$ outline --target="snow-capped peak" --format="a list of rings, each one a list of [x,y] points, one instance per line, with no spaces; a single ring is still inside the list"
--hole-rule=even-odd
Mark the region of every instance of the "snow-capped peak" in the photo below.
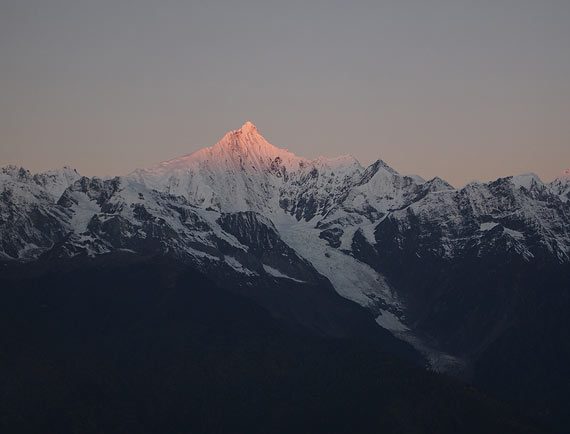
[[[252,144],[260,142],[267,142],[264,137],[260,134],[256,126],[248,121],[243,124],[241,128],[227,132],[223,138],[218,142],[218,145],[233,141],[239,138],[242,139],[239,141],[245,144]]]
[[[528,190],[532,187],[533,184],[541,185],[543,184],[540,178],[536,174],[532,173],[520,174],[522,175],[513,176],[511,179],[512,183],[518,188],[523,187]]]
[[[65,166],[59,169],[47,171],[33,176],[34,177],[35,182],[44,188],[57,199],[61,196],[66,189],[82,176],[74,169],[67,166]]]
[[[567,202],[570,200],[570,168],[564,171],[560,176],[550,183],[550,187],[552,191],[560,197],[562,201]]]
[[[277,210],[286,205],[280,205],[281,191],[287,183],[292,188],[285,188],[283,194],[291,193],[294,197],[289,199],[289,205],[301,195],[314,194],[329,196],[332,189],[341,191],[344,183],[364,169],[352,155],[346,155],[332,159],[323,157],[311,160],[297,156],[286,149],[279,148],[273,145],[263,137],[253,123],[247,121],[241,128],[229,131],[215,145],[201,149],[191,154],[161,163],[148,169],[140,169],[132,173],[130,177],[152,189],[184,196],[200,207],[210,207],[226,211],[260,211],[268,209]]]
[[[218,151],[216,156],[221,157],[220,152],[226,155],[222,157],[226,157],[228,153],[235,156],[255,159],[258,162],[274,160],[276,157],[280,157],[282,161],[293,162],[297,163],[302,159],[289,152],[288,150],[279,148],[268,142],[259,132],[255,125],[248,121],[239,129],[228,132],[218,143],[211,148],[206,148],[204,151],[212,148]]]
[[[240,131],[245,134],[246,134],[258,131],[256,126],[251,122],[250,121],[246,121],[239,130]]]
[[[4,183],[18,183],[22,188],[27,189],[32,185],[51,195],[53,200],[56,202],[66,189],[81,177],[75,169],[65,166],[59,169],[51,170],[41,173],[32,173],[28,170],[14,165],[8,165],[0,169],[0,180]]]
[[[296,156],[287,150],[278,148],[267,141],[259,132],[253,123],[248,121],[241,128],[227,132],[214,146],[203,148],[193,153],[160,163],[150,169],[136,170],[133,175],[146,175],[193,171],[200,167],[208,166],[231,170],[241,167],[247,169],[261,170],[265,167],[269,167],[279,156],[279,164],[290,170],[297,168],[303,159]]]

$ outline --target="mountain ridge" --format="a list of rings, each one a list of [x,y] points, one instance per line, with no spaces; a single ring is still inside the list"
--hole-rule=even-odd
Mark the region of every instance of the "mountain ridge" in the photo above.
[[[401,175],[380,159],[364,169],[353,156],[308,160],[271,145],[251,122],[246,122],[240,129],[229,132],[215,145],[146,169],[139,169],[126,176],[106,180],[82,177],[70,168],[35,175],[10,165],[0,171],[3,202],[0,209],[5,223],[0,228],[3,234],[1,254],[8,259],[31,259],[62,241],[90,254],[104,253],[118,247],[109,240],[102,242],[103,231],[93,237],[94,228],[109,227],[120,219],[122,228],[131,227],[130,239],[141,239],[147,233],[138,228],[145,217],[158,219],[172,231],[166,239],[172,241],[174,234],[187,233],[178,244],[181,255],[185,249],[197,255],[188,244],[197,234],[183,222],[190,214],[199,227],[217,228],[216,214],[253,211],[269,218],[283,236],[312,263],[321,263],[325,252],[330,258],[340,254],[339,261],[359,261],[353,245],[365,242],[378,247],[377,229],[389,221],[397,221],[399,226],[417,227],[422,220],[427,227],[437,227],[438,240],[428,236],[430,249],[436,248],[437,257],[454,258],[470,243],[487,249],[489,239],[506,239],[496,244],[512,250],[527,260],[546,255],[562,262],[570,261],[569,213],[567,207],[570,183],[561,178],[546,185],[536,175],[528,174],[503,178],[487,183],[471,183],[459,190],[437,177],[426,181],[418,177]],[[386,298],[390,292],[388,285],[371,283],[368,288],[337,288],[343,295],[368,307],[376,305],[378,290]],[[345,279],[341,279],[324,264],[320,271],[337,287],[346,285]],[[45,216],[49,236],[38,232],[33,214]],[[382,276],[369,269],[371,281],[383,282]],[[309,244],[297,239],[295,231],[303,233]],[[184,217],[177,217],[182,205]],[[15,232],[10,224],[22,227]],[[36,229],[36,240],[29,236]],[[211,229],[219,235],[223,231]]]
[[[315,272],[329,280],[338,293],[372,311],[380,324],[402,339],[412,342],[432,359],[432,367],[450,359],[435,349],[425,349],[409,331],[412,318],[406,317],[407,303],[386,279],[384,266],[378,263],[378,250],[389,245],[395,256],[403,254],[412,240],[412,256],[451,261],[466,255],[515,254],[526,262],[545,257],[564,264],[570,261],[570,217],[565,181],[546,184],[532,174],[502,178],[489,183],[472,183],[458,190],[438,177],[426,181],[417,177],[402,175],[380,159],[364,169],[352,156],[308,160],[271,145],[251,122],[247,122],[240,129],[229,132],[215,145],[128,175],[107,180],[82,177],[70,168],[36,175],[14,167],[1,169],[0,176],[3,200],[0,204],[2,247],[0,251],[5,259],[33,260],[43,255],[105,254],[120,249],[146,253],[152,251],[187,259],[203,269],[227,268],[249,279],[277,274],[304,282],[304,277],[288,274],[289,265],[252,263],[247,254],[248,248],[220,226],[223,214],[255,212],[270,221],[281,240],[300,258],[315,268]],[[436,369],[456,369],[449,366],[440,366]]]
[[[555,379],[567,374],[563,362],[551,375],[543,364],[568,348],[563,338],[570,308],[567,304],[570,270],[570,178],[562,176],[547,184],[534,174],[509,176],[485,183],[474,182],[457,189],[442,179],[402,175],[380,159],[365,168],[353,157],[305,159],[270,144],[251,123],[238,130],[230,131],[215,146],[113,179],[82,177],[69,167],[37,175],[11,165],[0,170],[0,259],[5,262],[61,261],[118,254],[166,257],[187,264],[206,275],[217,284],[248,297],[293,326],[308,327],[316,333],[338,337],[358,333],[353,319],[359,317],[411,346],[425,358],[431,369],[478,381],[490,390],[500,383],[506,399],[522,399],[521,406],[526,406],[522,380],[548,378],[553,392],[544,391],[534,383],[529,384],[544,400],[537,418],[556,407]],[[534,350],[524,343],[529,335],[545,356],[537,366],[528,366],[514,356],[532,359]],[[398,347],[389,336],[383,335],[386,346]]]

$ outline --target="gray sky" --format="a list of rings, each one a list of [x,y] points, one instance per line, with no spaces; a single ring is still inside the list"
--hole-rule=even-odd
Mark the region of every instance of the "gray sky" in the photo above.
[[[417,173],[427,178],[438,175],[458,186],[473,179],[488,180],[507,175],[532,171],[549,181],[570,165],[570,0],[500,0],[288,1],[76,0],[0,0],[0,165],[17,164],[35,171],[70,165],[87,175],[119,175],[214,144],[227,130],[240,127],[246,119],[254,122],[271,143],[307,157],[351,153],[365,165],[380,158],[402,173]]]

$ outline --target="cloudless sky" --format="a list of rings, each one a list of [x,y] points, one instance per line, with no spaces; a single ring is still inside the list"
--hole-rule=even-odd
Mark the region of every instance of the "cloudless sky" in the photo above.
[[[548,181],[570,166],[570,0],[389,0],[385,1],[163,0],[1,0],[0,5],[0,165],[17,164],[36,172],[69,164],[83,174],[104,176],[122,174],[214,144],[227,130],[238,128],[249,119],[271,143],[305,157],[332,156],[350,153],[366,165],[380,158],[402,173],[416,173],[428,178],[438,175],[459,186],[473,179],[483,180],[532,171]]]

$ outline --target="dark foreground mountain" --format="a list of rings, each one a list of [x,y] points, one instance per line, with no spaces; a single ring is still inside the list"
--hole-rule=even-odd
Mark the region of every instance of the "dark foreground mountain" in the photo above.
[[[0,280],[0,400],[0,431],[8,433],[228,433],[299,433],[344,433],[367,432],[400,433],[536,433],[540,431],[499,402],[439,374],[428,372],[382,350],[372,335],[367,338],[329,338],[315,332],[313,328],[292,327],[247,298],[220,287],[189,265],[162,258],[147,258],[126,253],[63,261],[4,265]]]

